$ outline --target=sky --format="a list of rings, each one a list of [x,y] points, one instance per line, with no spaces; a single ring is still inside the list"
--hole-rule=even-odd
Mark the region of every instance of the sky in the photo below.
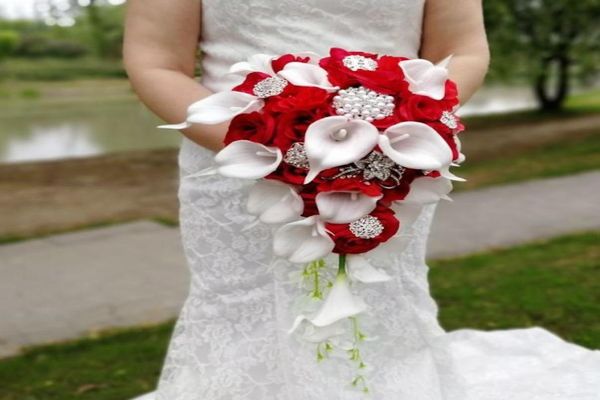
[[[34,8],[35,0],[0,0],[0,16],[5,18],[7,17],[11,19],[24,18],[28,19],[35,17]],[[117,5],[125,2],[125,0],[108,0],[109,3]],[[88,0],[79,0],[80,4],[85,5],[90,1]]]

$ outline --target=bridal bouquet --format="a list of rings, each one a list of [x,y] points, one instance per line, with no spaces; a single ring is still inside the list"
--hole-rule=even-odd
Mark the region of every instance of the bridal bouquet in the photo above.
[[[215,166],[199,175],[215,173],[228,177],[258,180],[249,192],[247,210],[264,223],[277,225],[273,245],[275,254],[303,266],[303,275],[313,278],[312,297],[324,300],[315,312],[297,317],[290,332],[306,324],[304,338],[318,344],[318,358],[332,349],[331,338],[339,333],[340,322],[351,318],[354,339],[358,342],[366,337],[357,328],[356,316],[368,310],[366,303],[351,291],[350,282],[374,283],[392,279],[386,272],[369,263],[367,253],[384,244],[392,251],[400,252],[403,241],[402,233],[415,220],[423,205],[445,199],[452,188],[451,180],[461,180],[448,170],[463,160],[457,135],[464,128],[453,112],[458,105],[456,85],[448,79],[447,60],[435,65],[426,60],[350,51],[334,47],[327,58],[311,53],[286,54],[281,56],[256,55],[231,67],[230,73],[241,75],[243,82],[229,90],[214,94],[190,105],[186,123],[164,127],[179,129],[195,124],[215,124],[230,121],[224,148],[215,157]],[[339,255],[338,275],[327,285],[319,285],[319,272],[324,266],[324,258],[332,253]],[[351,360],[358,362],[359,368],[365,367],[356,343],[346,348]],[[357,376],[353,382],[355,386],[364,378]]]

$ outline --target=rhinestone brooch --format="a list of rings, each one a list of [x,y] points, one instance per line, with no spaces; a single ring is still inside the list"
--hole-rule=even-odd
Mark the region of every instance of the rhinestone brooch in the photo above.
[[[278,95],[282,93],[287,85],[288,85],[288,81],[278,76],[274,76],[265,79],[259,82],[253,87],[253,91],[254,95],[260,98],[265,98]]]
[[[371,239],[375,238],[381,234],[384,229],[383,224],[379,220],[379,219],[371,215],[367,215],[349,224],[349,230],[357,237],[363,239]]]
[[[338,115],[343,115],[348,118],[365,120],[371,122],[375,120],[380,120],[392,115],[395,107],[393,96],[378,93],[362,86],[339,90],[333,100],[333,105]]]
[[[373,151],[366,157],[347,166],[340,168],[340,172],[330,179],[345,178],[351,178],[356,177],[362,174],[362,178],[366,181],[376,179],[383,183],[391,179],[394,184],[387,185],[379,184],[383,189],[392,189],[400,185],[401,180],[405,172],[405,168],[397,164],[387,156],[377,151]]]
[[[283,159],[283,161],[292,166],[297,167],[295,168],[309,169],[309,164],[308,160],[303,143],[296,142],[288,149]]]
[[[376,60],[359,55],[350,55],[345,57],[342,61],[344,66],[349,69],[353,71],[361,70],[374,71],[378,68],[378,64]]]
[[[446,126],[451,129],[456,129],[458,126],[458,121],[456,116],[452,113],[448,111],[444,111],[440,119],[440,122]]]

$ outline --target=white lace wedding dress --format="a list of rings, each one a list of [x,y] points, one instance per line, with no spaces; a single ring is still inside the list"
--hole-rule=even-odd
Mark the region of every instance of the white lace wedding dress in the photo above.
[[[295,316],[295,299],[306,295],[299,289],[297,276],[291,273],[299,268],[271,255],[271,228],[262,224],[243,231],[253,219],[244,210],[249,182],[215,176],[192,179],[184,178],[212,164],[212,154],[184,139],[180,154],[181,180],[180,193],[183,243],[192,274],[190,293],[177,323],[157,391],[143,398],[159,400],[348,400],[370,398],[379,400],[600,400],[600,354],[563,341],[541,328],[488,332],[464,330],[447,333],[438,325],[436,304],[430,296],[424,259],[426,239],[435,207],[426,208],[409,233],[413,240],[406,251],[372,256],[372,262],[393,276],[392,281],[355,288],[370,306],[369,317],[363,319],[363,330],[378,340],[366,342],[362,351],[363,357],[373,368],[368,377],[370,392],[367,396],[348,385],[355,373],[345,360],[333,357],[317,364],[314,345],[308,344],[287,333]],[[222,77],[230,65],[256,53],[284,53],[310,50],[322,54],[334,47],[416,57],[419,49],[424,0],[203,0],[203,84],[214,91],[227,89],[235,82]]]

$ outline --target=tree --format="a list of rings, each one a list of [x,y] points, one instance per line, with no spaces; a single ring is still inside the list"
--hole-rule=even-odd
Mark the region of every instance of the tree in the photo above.
[[[19,36],[17,32],[10,30],[0,30],[0,61],[11,55],[17,47],[19,40]]]
[[[484,4],[489,37],[493,56],[493,75],[503,78],[525,77],[533,87],[541,109],[548,111],[559,110],[570,92],[574,80],[591,76],[598,73],[598,67],[600,44],[600,0],[485,0]]]
[[[120,44],[122,40],[122,30],[123,8],[111,6],[115,1],[110,2],[106,0],[36,0],[37,8],[40,15],[48,24],[69,25],[84,25],[86,29],[86,35],[91,46],[98,56],[115,58],[120,56]]]

